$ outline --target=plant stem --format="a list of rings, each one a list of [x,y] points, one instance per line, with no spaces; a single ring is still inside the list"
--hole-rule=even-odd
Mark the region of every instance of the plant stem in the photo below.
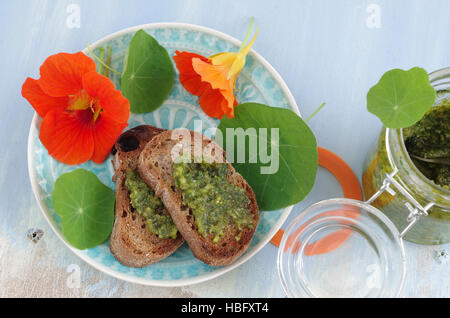
[[[107,54],[106,65],[110,66],[111,64],[111,45],[108,45],[108,52]],[[104,76],[108,77],[109,75],[109,69],[105,68],[104,72]]]
[[[87,44],[87,48],[89,53],[101,64],[107,69],[110,71],[114,72],[113,73],[119,74],[121,73],[113,69],[107,65],[98,57],[94,54],[89,45],[90,44]]]
[[[314,117],[326,104],[327,103],[323,103],[308,117],[305,121],[306,123]]]
[[[99,59],[102,60],[104,59],[104,55],[105,51],[103,47],[100,47],[99,50]],[[104,72],[103,68],[104,70],[103,64],[99,64],[98,71],[96,71],[100,74],[102,74]]]
[[[245,47],[248,40],[249,40],[250,36],[254,21],[254,17],[251,17],[249,26],[247,32],[247,33],[239,49],[240,52],[244,47]]]

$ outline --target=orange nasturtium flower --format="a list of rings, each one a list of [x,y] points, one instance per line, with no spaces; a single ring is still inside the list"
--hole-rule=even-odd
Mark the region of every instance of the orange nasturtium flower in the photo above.
[[[129,102],[108,78],[96,72],[96,65],[93,60],[81,52],[72,54],[61,53],[48,57],[40,68],[40,79],[27,78],[22,87],[22,96],[26,98],[42,119],[39,137],[42,143],[50,155],[62,162],[70,165],[83,163],[91,159],[96,163],[102,163],[106,158],[119,135],[126,126],[129,118],[130,108]]]
[[[227,52],[216,54],[207,58],[195,53],[175,51],[174,60],[178,69],[180,74],[179,78],[180,82],[187,91],[194,95],[199,96],[199,103],[204,112],[209,116],[220,119],[225,115],[230,118],[234,118],[234,107],[238,105],[234,92],[237,77],[244,66],[246,61],[246,56],[251,48],[256,38],[258,32],[257,28],[251,41],[247,44],[252,26],[253,20],[251,21],[247,35],[238,52]]]

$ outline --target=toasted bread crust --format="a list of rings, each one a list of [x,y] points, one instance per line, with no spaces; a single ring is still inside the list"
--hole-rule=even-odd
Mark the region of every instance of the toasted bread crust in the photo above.
[[[148,141],[164,130],[148,125],[142,125],[127,131],[120,136],[114,147],[115,155],[113,162],[115,172],[113,179],[116,183],[116,197],[115,218],[114,225],[110,239],[110,250],[117,260],[124,265],[132,267],[143,267],[161,260],[173,253],[184,241],[179,232],[176,239],[162,239],[148,231],[146,224],[145,219],[134,210],[131,205],[128,190],[125,185],[126,175],[127,168],[136,169],[138,158],[140,153]]]
[[[145,182],[151,186],[164,203],[179,231],[187,242],[195,257],[212,266],[224,266],[232,263],[243,254],[250,244],[258,223],[258,208],[253,190],[238,172],[228,163],[229,167],[228,180],[233,184],[243,188],[250,201],[248,207],[254,218],[254,225],[252,229],[245,229],[241,232],[235,225],[230,224],[225,234],[217,243],[212,242],[214,235],[204,238],[197,230],[192,213],[189,208],[183,204],[181,192],[175,187],[172,172],[173,163],[171,153],[173,148],[180,140],[172,140],[172,131],[165,131],[152,139],[141,152],[138,163],[138,170]],[[198,133],[190,131],[190,145],[183,143],[183,147],[190,147],[194,154],[193,138],[200,138],[202,147],[210,147],[213,160],[217,162],[225,162],[225,153],[218,145],[206,137]],[[234,238],[240,233],[240,241]]]

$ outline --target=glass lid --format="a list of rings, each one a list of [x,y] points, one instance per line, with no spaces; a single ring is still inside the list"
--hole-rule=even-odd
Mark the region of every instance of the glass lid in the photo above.
[[[404,282],[405,272],[405,255],[402,240],[397,229],[391,221],[377,209],[367,203],[350,199],[330,199],[314,204],[302,212],[289,226],[284,233],[278,253],[278,269],[284,290],[289,297],[397,297]]]

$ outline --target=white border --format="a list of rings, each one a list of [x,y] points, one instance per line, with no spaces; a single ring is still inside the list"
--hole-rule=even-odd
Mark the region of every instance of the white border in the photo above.
[[[178,287],[196,284],[210,280],[232,270],[247,261],[266,245],[278,231],[291,212],[293,205],[284,209],[279,219],[268,233],[253,247],[251,252],[248,251],[232,264],[224,267],[220,267],[213,271],[199,276],[184,279],[174,280],[155,280],[131,276],[112,270],[108,267],[100,263],[94,261],[80,250],[71,246],[59,232],[52,221],[49,217],[47,208],[43,203],[38,194],[40,190],[37,183],[33,167],[31,148],[34,137],[33,132],[33,126],[37,126],[38,122],[38,117],[35,112],[29,131],[27,156],[28,158],[28,169],[33,192],[41,210],[45,218],[59,239],[73,252],[91,266],[113,277],[129,282],[145,285],[159,287]],[[183,23],[151,23],[127,28],[109,35],[97,41],[90,46],[93,50],[102,43],[113,39],[116,37],[135,32],[141,29],[162,28],[177,28],[193,30],[216,36],[239,46],[241,42],[234,38],[228,35],[216,30],[196,25]],[[301,116],[294,98],[288,87],[277,71],[260,55],[252,49],[251,52],[256,58],[269,72],[275,79],[286,96],[290,107],[295,113]],[[87,54],[87,48],[82,51]]]

